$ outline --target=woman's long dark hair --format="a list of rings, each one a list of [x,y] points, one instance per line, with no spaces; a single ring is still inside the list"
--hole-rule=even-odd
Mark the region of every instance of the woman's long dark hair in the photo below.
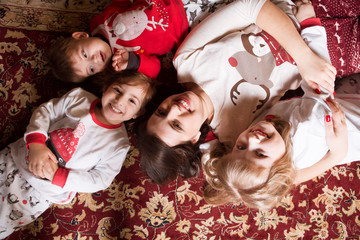
[[[166,97],[184,91],[184,89],[179,86],[176,88],[170,88],[167,86],[157,89],[158,99],[155,98],[148,106],[147,113],[141,120],[140,118],[135,128],[136,130],[138,144],[141,155],[141,160],[140,167],[144,170],[154,183],[161,184],[165,184],[173,180],[178,176],[185,178],[190,178],[196,176],[199,172],[201,168],[201,152],[199,148],[200,144],[203,143],[210,128],[208,124],[204,123],[200,128],[201,135],[198,142],[194,144],[190,141],[186,143],[171,147],[164,143],[161,139],[154,135],[149,133],[146,128],[147,121],[158,106]]]

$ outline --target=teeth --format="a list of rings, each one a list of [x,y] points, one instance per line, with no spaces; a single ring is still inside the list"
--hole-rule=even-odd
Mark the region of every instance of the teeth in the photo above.
[[[115,112],[120,113],[122,112],[116,108],[112,105],[111,106],[111,107]]]
[[[186,108],[186,110],[190,111],[190,108],[188,104],[185,100],[181,99],[177,101]]]
[[[269,136],[262,131],[258,130],[253,130],[252,132],[256,134],[259,134],[267,138],[269,138]]]

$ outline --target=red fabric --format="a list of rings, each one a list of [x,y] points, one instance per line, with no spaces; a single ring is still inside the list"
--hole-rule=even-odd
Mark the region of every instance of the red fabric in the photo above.
[[[29,148],[29,144],[36,143],[37,143],[41,144],[46,145],[45,142],[46,144],[46,136],[42,135],[44,134],[38,133],[33,133],[26,136],[26,146],[28,150]]]
[[[62,188],[63,188],[65,184],[69,173],[69,169],[62,168],[58,168],[58,170],[56,171],[52,181],[52,184],[56,185]]]
[[[321,26],[321,22],[319,18],[309,18],[305,20],[300,23],[302,29],[304,29],[308,27],[315,26]]]
[[[180,0],[155,0],[153,1],[137,0],[130,8],[126,9],[118,6],[118,2],[107,7],[104,12],[92,19],[90,26],[92,35],[99,33],[103,35],[109,42],[114,53],[117,49],[124,47],[129,50],[141,56],[141,60],[139,70],[140,71],[152,78],[156,78],[160,69],[160,62],[152,59],[154,57],[165,54],[175,47],[179,46],[185,35],[188,31],[188,24],[183,5]]]
[[[351,74],[360,72],[360,63],[359,59],[360,49],[360,44],[359,40],[360,32],[359,20],[360,10],[360,4],[359,0],[324,1],[318,0],[312,0],[316,15],[320,19],[322,24],[326,28],[328,45],[331,62],[337,69],[337,77],[343,77],[351,75]]]

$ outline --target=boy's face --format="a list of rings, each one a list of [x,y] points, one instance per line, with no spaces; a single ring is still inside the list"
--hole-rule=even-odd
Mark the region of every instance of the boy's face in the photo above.
[[[108,87],[106,91],[104,91],[101,101],[102,106],[101,111],[101,116],[102,122],[111,125],[116,125],[120,123],[137,117],[143,103],[146,89],[146,85],[129,86],[131,85],[114,83]]]
[[[87,33],[81,32],[75,32],[72,36],[76,41],[72,44],[67,53],[69,56],[76,74],[82,79],[104,70],[107,64],[110,62],[112,55],[111,47],[106,42],[99,38],[95,37],[89,37]]]

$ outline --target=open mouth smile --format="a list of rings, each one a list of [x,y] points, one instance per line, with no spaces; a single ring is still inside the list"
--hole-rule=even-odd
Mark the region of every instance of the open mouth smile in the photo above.
[[[260,135],[267,138],[270,138],[268,134],[264,131],[260,129],[257,129],[253,130],[250,132],[256,135]]]
[[[191,110],[190,106],[191,106],[189,101],[187,99],[180,97],[182,98],[180,98],[176,101],[181,107],[190,112]]]

